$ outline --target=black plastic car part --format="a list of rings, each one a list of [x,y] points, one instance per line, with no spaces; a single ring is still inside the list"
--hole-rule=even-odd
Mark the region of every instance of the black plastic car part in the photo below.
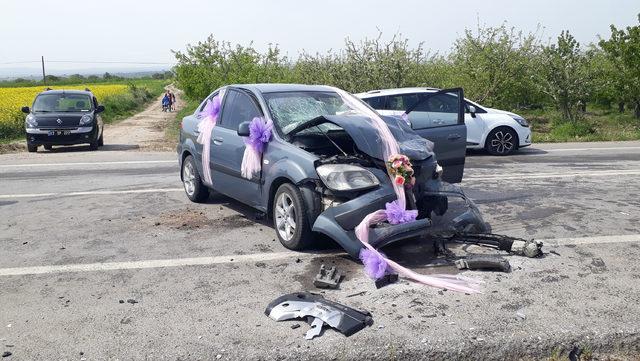
[[[366,311],[360,311],[352,308],[326,299],[320,295],[307,292],[298,292],[281,296],[270,303],[265,310],[265,314],[276,321],[280,321],[299,318],[303,318],[311,320],[311,329],[308,330],[305,336],[306,339],[310,339],[321,334],[322,327],[326,324],[342,333],[346,336],[349,336],[368,326],[373,325],[373,319],[370,313]]]

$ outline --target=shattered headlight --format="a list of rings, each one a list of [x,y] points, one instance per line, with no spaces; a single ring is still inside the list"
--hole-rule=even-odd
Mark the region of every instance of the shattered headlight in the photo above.
[[[379,185],[379,182],[373,173],[359,166],[343,164],[331,164],[317,167],[317,172],[324,184],[330,189],[336,191],[348,191],[359,190],[373,187]]]

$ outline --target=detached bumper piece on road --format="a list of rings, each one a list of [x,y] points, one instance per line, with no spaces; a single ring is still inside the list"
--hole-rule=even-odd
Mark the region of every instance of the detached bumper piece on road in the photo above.
[[[306,333],[304,338],[308,340],[321,335],[323,327],[327,325],[337,330],[346,336],[349,336],[374,323],[371,314],[366,311],[361,311],[327,300],[319,295],[306,292],[300,292],[280,296],[268,305],[265,311],[266,315],[276,321],[280,321],[294,319],[304,319],[311,323],[311,327]]]

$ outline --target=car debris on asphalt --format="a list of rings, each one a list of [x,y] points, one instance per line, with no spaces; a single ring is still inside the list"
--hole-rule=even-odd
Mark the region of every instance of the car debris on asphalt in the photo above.
[[[504,272],[510,272],[511,267],[508,261],[503,257],[499,255],[472,255],[465,258],[454,261],[456,267],[460,270],[466,269],[471,270],[492,270]]]
[[[344,276],[344,274],[338,270],[334,266],[327,268],[323,263],[320,268],[319,272],[316,276],[313,283],[318,288],[337,289],[340,283]]]
[[[311,328],[305,333],[305,339],[309,340],[321,335],[324,326],[327,325],[348,337],[364,328],[373,324],[373,319],[370,313],[366,311],[360,311],[352,308],[326,299],[321,295],[305,292],[298,292],[281,296],[270,303],[265,310],[265,314],[272,319],[276,321],[282,321],[292,319],[305,319],[311,324]]]

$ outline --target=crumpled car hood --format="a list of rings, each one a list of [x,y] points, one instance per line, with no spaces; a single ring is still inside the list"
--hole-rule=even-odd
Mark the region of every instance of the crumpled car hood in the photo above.
[[[351,137],[360,151],[374,158],[387,161],[383,157],[383,149],[380,138],[376,129],[371,125],[371,121],[366,117],[353,115],[325,115],[309,123],[309,128],[316,125],[328,122],[338,125],[348,133]],[[399,144],[401,153],[413,160],[424,160],[434,156],[433,147],[433,142],[423,138],[413,131],[403,120],[393,117],[382,117]]]

